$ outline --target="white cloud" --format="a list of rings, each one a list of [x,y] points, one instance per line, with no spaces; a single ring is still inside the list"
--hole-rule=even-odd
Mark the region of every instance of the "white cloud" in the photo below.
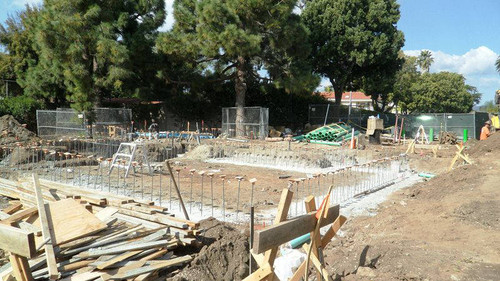
[[[459,73],[463,75],[466,79],[467,84],[477,87],[479,92],[483,93],[482,102],[483,102],[493,99],[494,93],[496,89],[500,89],[500,75],[496,70],[495,63],[499,55],[487,47],[485,46],[481,46],[470,50],[464,54],[450,54],[440,51],[433,51],[431,50],[434,61],[430,68],[430,72],[437,72],[446,71]],[[413,56],[418,56],[422,50],[409,50],[404,52],[405,54]]]
[[[494,51],[485,46],[481,46],[471,50],[462,55],[448,54],[441,51],[431,51],[435,62],[431,66],[431,72],[436,72],[445,71],[456,72],[464,75],[465,76],[469,75],[488,74],[496,74],[495,66],[495,62],[498,56]],[[418,56],[421,50],[410,50],[408,51],[404,51],[406,55]]]
[[[165,0],[165,6],[167,14],[167,16],[164,23],[159,29],[161,31],[166,31],[170,30],[173,26],[174,20],[175,22],[173,15],[173,4],[174,0]]]

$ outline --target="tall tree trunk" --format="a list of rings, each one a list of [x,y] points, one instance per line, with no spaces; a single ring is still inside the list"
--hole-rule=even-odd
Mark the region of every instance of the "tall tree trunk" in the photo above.
[[[340,107],[342,99],[342,95],[344,88],[342,85],[338,85],[333,82],[335,80],[331,79],[330,79],[332,86],[334,90],[335,100],[335,105],[333,109],[333,119],[335,123],[337,119],[341,117],[341,109]]]
[[[91,97],[93,101],[93,107],[89,109],[89,111],[85,113],[88,114],[88,125],[89,137],[93,139],[93,127],[96,120],[96,108],[97,108],[101,107],[102,103],[102,97],[100,89],[96,84],[95,86],[95,82],[91,82],[93,83],[92,88],[92,95]],[[92,71],[90,79],[91,78],[92,80],[92,75],[93,75],[97,72],[98,68],[97,59],[95,56],[92,56]]]
[[[342,97],[343,90],[344,87],[340,85],[337,85],[333,83],[332,84],[334,90],[335,98],[335,105],[340,106]]]
[[[245,104],[245,97],[247,89],[246,78],[246,59],[240,56],[238,59],[237,68],[237,72],[235,84],[236,100],[235,107],[236,105],[236,137],[245,137],[245,125],[244,127],[245,119],[245,114],[244,110]]]

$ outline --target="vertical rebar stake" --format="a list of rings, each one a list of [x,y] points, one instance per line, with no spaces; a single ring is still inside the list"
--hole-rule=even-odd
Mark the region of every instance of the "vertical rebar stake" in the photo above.
[[[238,181],[238,186],[237,197],[236,214],[236,219],[238,219],[239,210],[240,194],[241,180],[242,182],[243,178],[244,177],[238,176],[236,178]]]
[[[194,202],[193,201],[193,180],[194,174],[196,170],[195,169],[191,169],[190,172],[190,215],[192,212],[192,206]]]
[[[177,174],[177,186],[179,190],[179,195],[180,193],[182,197],[181,189],[180,178],[180,173],[181,169],[179,168],[175,168],[175,170]],[[182,198],[179,198],[178,203],[178,207],[181,212],[181,201],[180,199]]]
[[[162,190],[162,166],[159,166],[159,206],[161,206]]]
[[[211,195],[211,215],[213,218],[214,214],[214,208],[213,203],[214,199],[213,194],[213,178],[214,174],[212,173],[208,173],[207,175],[210,179]]]
[[[205,171],[201,171],[197,173],[201,176],[201,189],[200,206],[201,216],[203,216],[203,202],[204,188],[203,183],[204,185],[204,177]]]
[[[220,177],[222,181],[222,203],[223,211],[222,209],[223,213],[223,221],[225,221],[225,216],[226,218],[225,213],[225,177],[227,176],[223,175],[220,175]]]

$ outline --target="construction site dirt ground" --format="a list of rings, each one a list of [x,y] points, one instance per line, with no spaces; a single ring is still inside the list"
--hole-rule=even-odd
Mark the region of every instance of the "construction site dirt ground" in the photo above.
[[[334,280],[498,280],[500,273],[500,176],[500,133],[486,141],[473,143],[466,151],[475,162],[471,165],[460,166],[449,172],[447,171],[456,149],[451,149],[439,152],[437,158],[425,150],[416,150],[416,154],[410,155],[412,168],[439,174],[435,178],[395,192],[385,202],[380,205],[373,216],[351,217],[341,229],[340,233],[323,252],[326,267]],[[199,253],[191,265],[175,273],[175,280],[238,280],[244,276],[240,271],[248,269],[248,232],[245,226],[222,223],[212,219],[201,222],[206,227],[209,241]]]
[[[437,174],[434,178],[394,192],[369,216],[349,217],[336,238],[323,251],[326,267],[334,280],[499,280],[500,268],[500,133],[496,133],[485,141],[470,141],[465,151],[475,163],[471,165],[462,165],[461,160],[452,171],[447,171],[457,150],[455,146],[445,145],[434,155],[431,149],[416,148],[415,153],[408,155],[410,167],[416,171]],[[249,230],[247,225],[226,223],[211,218],[201,221],[203,247],[188,251],[195,258],[188,266],[165,274],[168,280],[241,280],[248,272]],[[254,177],[258,178],[255,191],[255,203],[260,208],[275,208],[279,201],[281,190],[286,187],[288,180],[278,178],[285,175],[294,178],[304,177],[303,173],[227,164],[211,163],[180,158],[172,161],[185,174],[191,169],[210,171],[217,171],[217,175],[226,174],[227,209],[235,209],[234,195],[237,185],[236,176],[243,176],[247,179]],[[395,148],[380,146],[366,146],[370,154],[382,156],[405,152],[404,147]],[[248,202],[251,186],[246,180],[242,184],[241,209],[248,209]],[[214,184],[214,205],[220,206],[221,190],[220,177]],[[189,177],[181,177],[181,187],[183,198],[189,198]],[[199,201],[201,185],[199,176],[196,172],[194,184],[194,200]],[[205,176],[204,185],[204,202],[208,204],[210,200],[210,179]],[[163,188],[168,188],[168,175],[163,175]],[[90,168],[93,176],[98,174],[97,165]],[[154,193],[158,192],[159,182],[155,177]],[[150,186],[151,177],[144,175],[144,181]],[[6,261],[4,255],[0,253],[0,265]],[[145,200],[150,196],[149,190],[145,189]],[[169,200],[167,192],[162,200]],[[141,177],[136,177],[137,187]],[[131,184],[132,180],[127,178],[127,183]],[[387,153],[391,149],[396,151]]]
[[[499,280],[500,270],[500,132],[485,141],[475,143],[467,152],[475,162],[474,164],[461,166],[422,183],[395,192],[379,207],[376,216],[350,218],[342,228],[339,236],[324,251],[326,266],[336,280]],[[435,170],[446,170],[450,164],[450,160],[440,162],[429,159],[429,165],[436,166]],[[412,158],[425,157],[413,155]]]

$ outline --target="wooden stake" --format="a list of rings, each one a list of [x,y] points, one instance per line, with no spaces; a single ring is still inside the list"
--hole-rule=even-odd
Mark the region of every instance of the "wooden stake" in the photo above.
[[[19,256],[19,255],[11,253],[9,259],[11,263],[12,268],[14,277],[19,281],[29,281],[34,280],[26,257]]]
[[[305,280],[308,280],[308,274],[309,260],[311,255],[311,251],[313,247],[317,247],[316,242],[315,244],[316,238],[319,234],[319,230],[321,225],[321,222],[325,216],[326,212],[324,211],[328,208],[330,199],[330,195],[333,188],[332,184],[329,188],[327,195],[327,198],[322,207],[320,211],[320,215],[316,224],[316,225],[315,229],[311,238],[311,245],[310,245],[306,260],[306,265],[304,277]]]
[[[42,228],[42,234],[44,240],[50,239],[50,242],[46,243],[44,247],[46,255],[47,262],[49,273],[49,278],[52,280],[58,280],[60,277],[60,275],[57,268],[57,264],[53,245],[56,245],[55,236],[52,229],[52,224],[51,217],[47,215],[46,210],[46,205],[44,204],[41,190],[37,173],[33,175],[33,182],[36,195],[39,216],[40,218],[40,224]]]
[[[183,212],[186,219],[189,220],[189,216],[185,207],[180,191],[177,185],[177,183],[173,174],[172,171],[169,161],[166,161],[167,167],[169,171],[170,176],[174,185],[176,192],[180,201]]]

